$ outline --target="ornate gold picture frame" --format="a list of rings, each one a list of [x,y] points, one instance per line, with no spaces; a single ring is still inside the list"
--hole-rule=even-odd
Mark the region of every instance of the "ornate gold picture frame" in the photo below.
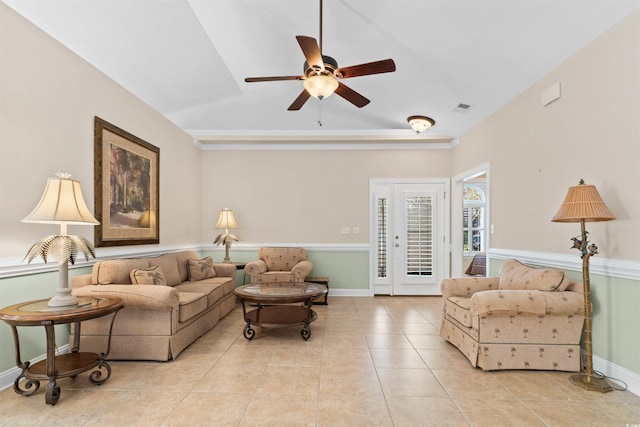
[[[153,244],[159,244],[159,148],[107,122],[99,117],[95,117],[94,126],[94,189],[95,215],[101,224],[95,227],[95,238],[94,243],[96,247]]]

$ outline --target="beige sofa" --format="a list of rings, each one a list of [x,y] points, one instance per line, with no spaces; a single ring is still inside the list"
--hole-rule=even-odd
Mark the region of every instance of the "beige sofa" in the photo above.
[[[104,260],[95,263],[91,274],[72,277],[72,293],[77,296],[116,296],[123,299],[125,308],[118,313],[114,323],[109,358],[124,360],[151,360],[164,361],[176,358],[186,347],[213,327],[237,305],[234,295],[236,268],[234,264],[213,263],[210,257],[201,260],[194,251],[182,251],[154,257]],[[105,352],[110,321],[110,316],[100,318],[83,322],[81,326],[80,347],[82,351]],[[70,339],[71,344],[75,331],[72,327]]]
[[[526,266],[515,260],[503,263],[499,277],[468,277],[443,280],[441,284],[444,311],[440,335],[458,348],[470,361],[473,366],[485,370],[518,369],[581,371],[580,343],[584,320],[584,298],[581,284],[572,283],[562,271],[554,269],[537,269]]]
[[[252,261],[246,265],[244,270],[246,275],[249,276],[252,284],[263,283],[286,282],[304,282],[305,278],[310,275],[313,268],[312,262],[308,260],[307,250],[303,248],[264,247],[259,249],[258,260]]]

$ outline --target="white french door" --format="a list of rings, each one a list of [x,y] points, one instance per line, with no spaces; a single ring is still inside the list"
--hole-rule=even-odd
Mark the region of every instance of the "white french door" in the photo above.
[[[440,295],[439,285],[448,267],[446,256],[447,250],[446,228],[448,211],[445,198],[448,187],[448,180],[401,182],[372,180],[372,227],[371,244],[372,286],[374,294],[409,295]]]

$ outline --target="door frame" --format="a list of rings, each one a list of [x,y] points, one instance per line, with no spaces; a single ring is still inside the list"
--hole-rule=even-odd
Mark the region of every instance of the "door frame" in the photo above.
[[[370,296],[379,295],[392,295],[392,284],[391,280],[386,280],[378,281],[376,269],[377,264],[376,259],[377,249],[376,244],[377,240],[375,218],[376,220],[375,197],[386,187],[391,194],[394,184],[440,184],[444,186],[444,206],[442,254],[443,260],[443,267],[442,278],[449,277],[450,273],[450,210],[451,178],[370,178],[369,183],[369,290]],[[393,268],[393,260],[388,260],[388,270],[387,277],[392,278],[394,273]],[[389,224],[392,231],[393,229],[393,224]]]
[[[451,196],[451,222],[452,226],[451,233],[451,277],[462,277],[463,273],[463,226],[462,228],[464,204],[463,198],[465,182],[474,178],[482,174],[486,174],[486,186],[485,195],[486,199],[485,210],[485,219],[486,223],[485,232],[485,246],[488,250],[490,246],[491,233],[490,206],[490,162],[486,162],[461,173],[453,177],[452,181]],[[487,257],[487,264],[490,259]]]

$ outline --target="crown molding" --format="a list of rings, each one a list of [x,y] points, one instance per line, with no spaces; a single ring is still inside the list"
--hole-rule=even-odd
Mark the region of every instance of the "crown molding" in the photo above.
[[[290,131],[247,131],[241,132],[229,130],[186,130],[194,139],[194,145],[203,150],[372,150],[391,149],[395,150],[404,149],[451,149],[458,143],[458,139],[447,135],[434,135],[426,133],[417,135],[405,130],[380,130],[376,131],[366,130]]]

